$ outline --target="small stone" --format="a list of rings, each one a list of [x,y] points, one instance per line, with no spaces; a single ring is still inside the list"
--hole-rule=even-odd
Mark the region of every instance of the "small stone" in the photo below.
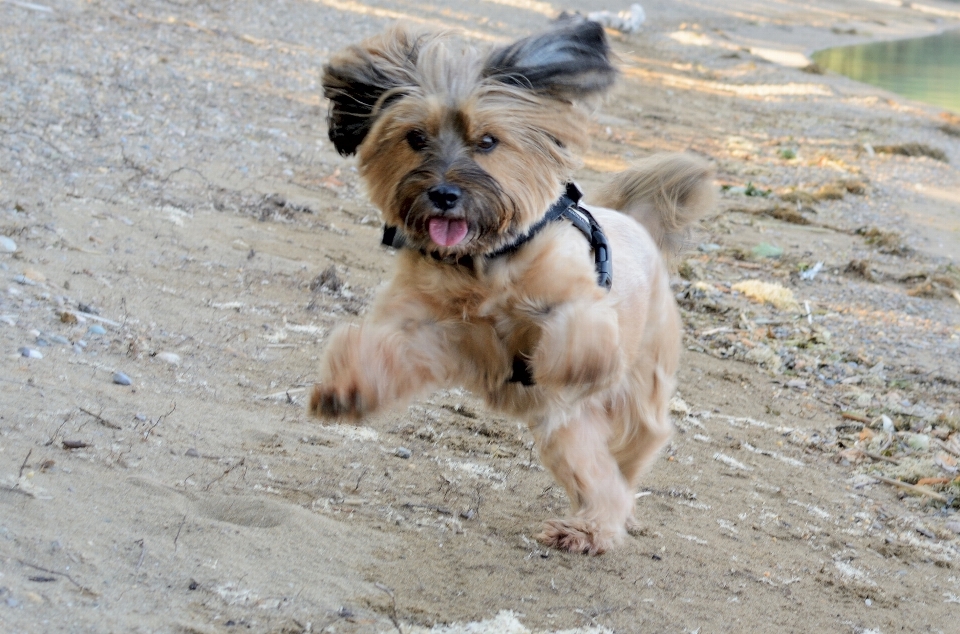
[[[185,453],[186,456],[193,457],[200,457],[200,455],[196,448],[189,448]]]
[[[395,451],[396,456],[403,459],[407,459],[411,458],[412,454],[411,450],[404,447],[398,447]]]
[[[41,337],[37,337],[35,341],[36,345],[40,347],[49,347],[50,343],[45,339]]]
[[[930,444],[930,436],[923,434],[913,434],[908,437],[907,442],[908,445],[915,450],[924,452],[929,450]]]
[[[114,383],[119,385],[128,386],[132,384],[132,380],[127,375],[122,372],[118,372],[113,373],[112,380]]]
[[[37,283],[42,283],[46,282],[46,277],[40,272],[34,269],[30,268],[26,268],[23,273],[23,276],[27,279]]]
[[[88,329],[88,334],[95,335],[101,335],[106,334],[106,330],[98,324],[92,324]]]
[[[892,420],[886,415],[881,415],[882,428],[885,433],[891,434],[895,432],[895,428]]]
[[[6,236],[0,236],[0,252],[7,253],[13,253],[17,251],[17,246],[15,242],[10,238]]]
[[[947,529],[955,533],[960,534],[960,521],[953,521],[945,523],[945,526]]]
[[[783,256],[784,248],[764,242],[757,245],[751,251],[752,255],[759,258],[770,258],[774,259]]]
[[[60,335],[56,334],[50,336],[50,341],[62,345],[71,345],[70,341],[66,338]]]
[[[65,311],[60,314],[60,322],[67,324],[74,324],[78,323],[78,318],[73,312]]]
[[[168,352],[162,352],[156,354],[156,358],[169,364],[179,366],[181,362],[180,356],[174,353]]]
[[[43,355],[38,351],[34,349],[27,347],[21,347],[18,351],[23,357],[27,358],[38,359],[42,359]]]

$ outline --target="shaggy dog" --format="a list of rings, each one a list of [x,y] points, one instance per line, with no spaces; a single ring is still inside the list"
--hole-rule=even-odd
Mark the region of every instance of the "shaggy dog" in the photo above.
[[[342,325],[331,336],[309,406],[312,413],[324,419],[358,419],[432,388],[459,385],[484,398],[491,408],[527,421],[543,463],[566,490],[573,509],[568,517],[548,520],[538,538],[547,546],[598,555],[620,542],[633,519],[634,495],[640,477],[672,433],[667,404],[674,390],[682,330],[665,260],[680,246],[686,228],[715,203],[711,166],[696,157],[678,154],[656,156],[619,175],[585,206],[569,180],[587,143],[584,102],[608,90],[616,77],[604,31],[594,22],[570,19],[545,32],[493,50],[477,50],[443,34],[411,34],[399,27],[336,54],[324,69],[323,86],[330,103],[328,135],[341,155],[357,154],[360,173],[386,224],[385,241],[399,247],[395,274],[362,322]]]

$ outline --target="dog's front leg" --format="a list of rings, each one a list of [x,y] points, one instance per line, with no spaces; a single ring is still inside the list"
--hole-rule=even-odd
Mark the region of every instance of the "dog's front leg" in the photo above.
[[[574,301],[553,308],[541,326],[541,337],[530,359],[534,379],[537,385],[556,388],[578,388],[588,395],[609,386],[620,376],[623,365],[623,356],[620,346],[618,316],[613,308],[596,302]]]
[[[313,390],[309,407],[312,414],[322,418],[349,418],[357,420],[379,409],[410,397],[417,392],[443,380],[447,374],[443,361],[448,357],[443,348],[443,339],[437,331],[427,323],[396,319],[381,321],[371,319],[361,323],[341,326],[332,333],[321,367],[320,380]]]

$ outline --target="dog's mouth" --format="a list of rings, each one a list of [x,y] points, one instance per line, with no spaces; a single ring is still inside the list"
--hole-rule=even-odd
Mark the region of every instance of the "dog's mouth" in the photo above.
[[[431,240],[437,245],[443,247],[452,247],[462,242],[468,233],[468,224],[465,219],[444,217],[431,217],[428,222],[428,230]]]

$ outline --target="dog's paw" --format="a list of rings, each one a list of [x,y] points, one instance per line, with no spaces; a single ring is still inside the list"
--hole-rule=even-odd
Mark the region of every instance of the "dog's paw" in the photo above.
[[[357,420],[361,418],[371,409],[372,403],[370,398],[364,395],[362,390],[356,385],[328,385],[316,384],[313,389],[309,405],[309,412],[315,416],[326,419],[335,419],[346,418]]]
[[[581,554],[598,555],[604,553],[615,545],[616,541],[614,536],[604,536],[588,521],[578,518],[568,518],[564,519],[554,519],[546,521],[542,532],[536,536],[537,540],[546,546]]]

